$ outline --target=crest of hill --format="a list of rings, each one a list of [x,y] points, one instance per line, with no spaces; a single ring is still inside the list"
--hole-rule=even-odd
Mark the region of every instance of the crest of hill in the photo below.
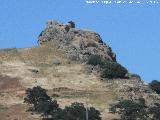
[[[66,24],[59,23],[56,21],[48,21],[45,28],[40,34],[38,38],[38,44],[41,45],[42,45],[49,41],[55,44],[57,48],[62,50],[66,51],[67,58],[68,58],[73,61],[77,61],[86,62],[88,59],[90,55],[100,55],[104,60],[115,61],[116,61],[116,57],[115,53],[113,53],[111,48],[105,43],[103,41],[98,33],[92,31],[77,29],[75,27],[75,23],[71,21]]]

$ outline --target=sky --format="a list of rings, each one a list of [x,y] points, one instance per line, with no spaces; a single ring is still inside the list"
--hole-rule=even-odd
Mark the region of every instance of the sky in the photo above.
[[[21,48],[36,46],[37,44],[37,38],[40,33],[45,27],[45,23],[49,20],[56,20],[62,23],[66,23],[71,20],[75,22],[77,28],[84,29],[88,29],[99,33],[104,41],[110,46],[117,56],[117,61],[128,69],[128,71],[132,73],[139,74],[144,81],[149,82],[153,80],[160,80],[160,40],[160,4],[100,4],[87,4],[85,1],[87,0],[0,0],[0,48],[8,48],[12,47]]]

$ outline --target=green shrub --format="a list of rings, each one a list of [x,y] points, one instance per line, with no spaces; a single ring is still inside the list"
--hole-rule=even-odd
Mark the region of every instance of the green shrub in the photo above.
[[[98,55],[91,55],[88,60],[87,64],[95,66],[98,65],[102,65],[103,63],[102,58]]]
[[[159,118],[160,114],[160,104],[159,103],[155,103],[154,106],[151,106],[148,111],[148,114],[152,116],[152,120],[160,120],[160,116]]]
[[[63,113],[62,115],[62,117],[63,115],[62,120],[86,120],[86,109],[84,105],[82,104],[84,103],[72,103],[72,105],[70,106],[65,107],[65,108],[62,113]],[[100,113],[99,111],[92,107],[90,108],[88,108],[88,119],[91,120],[101,120]]]
[[[53,101],[50,97],[50,96],[47,95],[46,90],[40,87],[40,86],[36,86],[38,87],[28,88],[26,91],[26,95],[24,99],[24,102],[29,104],[33,106],[29,107],[28,111],[36,112],[41,114],[43,116],[49,116],[52,112],[57,110],[59,106],[60,105],[58,105],[56,100]]]
[[[41,114],[42,116],[46,116],[46,117],[50,115],[54,112],[57,112],[58,108],[59,110],[59,105],[58,105],[56,100],[52,101],[40,101],[35,107],[36,112]]]
[[[88,60],[87,63],[87,64],[95,66],[98,65],[100,65],[102,71],[101,72],[101,77],[104,78],[112,79],[113,78],[125,78],[126,73],[128,73],[127,69],[123,67],[123,66],[116,62],[107,61],[103,61],[101,57],[98,55],[91,55]]]
[[[67,22],[71,25],[71,28],[75,28],[75,23],[72,21]]]
[[[36,86],[38,87],[28,88],[26,91],[26,95],[24,99],[24,102],[30,104],[34,105],[35,107],[39,102],[44,101],[51,101],[51,100],[50,96],[47,95],[46,90],[40,87],[40,86]]]
[[[72,103],[72,105],[71,106],[67,106],[63,109],[59,108],[59,105],[56,100],[52,100],[47,94],[45,89],[44,89],[39,86],[31,88],[28,88],[26,91],[26,97],[24,98],[24,102],[29,104],[33,106],[27,111],[31,111],[37,113],[38,113],[42,116],[43,116],[42,120],[86,120],[86,107],[82,104],[84,103]],[[100,112],[93,107],[89,107],[91,108],[88,108],[88,119],[91,120],[101,120],[100,113]]]
[[[70,30],[70,27],[67,25],[66,24],[65,29],[67,32]]]
[[[153,80],[149,85],[151,89],[155,91],[157,94],[160,94],[160,82],[156,80]]]
[[[123,100],[114,105],[110,108],[110,110],[112,113],[116,113],[120,114],[121,118],[120,120],[147,120],[148,116],[147,113],[147,109],[146,109],[147,107],[145,103],[145,100],[142,98],[141,98],[137,101],[139,102],[137,102],[130,100]]]
[[[115,113],[113,114],[117,113],[121,116],[120,120],[160,120],[160,104],[156,102],[156,103],[146,106],[148,105],[145,103],[145,99],[144,98],[140,98],[134,101],[135,100],[124,100],[120,101],[117,103],[113,105],[111,105],[110,112]]]
[[[118,63],[114,62],[106,61],[108,62],[104,62],[106,63],[102,66],[103,71],[102,69],[101,76],[102,78],[106,78],[110,79],[115,78],[124,78],[126,74],[128,71],[125,69],[127,68],[125,68]]]
[[[126,74],[126,78],[136,79],[140,81],[141,81],[141,79],[140,75],[136,74],[128,73]]]

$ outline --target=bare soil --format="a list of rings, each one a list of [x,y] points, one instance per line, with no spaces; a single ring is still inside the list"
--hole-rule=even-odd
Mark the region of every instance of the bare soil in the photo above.
[[[74,102],[80,102],[86,104],[87,102],[89,106],[92,106],[101,111],[102,116],[102,120],[110,120],[118,117],[107,112],[110,103],[116,100],[116,95],[112,89],[106,87],[107,84],[99,80],[94,73],[86,74],[84,67],[84,65],[76,63],[67,63],[63,53],[58,51],[54,49],[50,49],[43,47],[41,48],[21,49],[13,49],[0,51],[0,120],[40,120],[40,117],[36,115],[32,115],[28,111],[26,113],[27,105],[23,103],[23,99],[25,95],[25,91],[27,88],[31,88],[35,86],[40,86],[48,90],[48,93],[52,98],[57,100],[59,104],[62,108]],[[61,64],[57,66],[52,64],[52,59],[59,59],[61,62]],[[36,70],[37,72],[32,72]]]

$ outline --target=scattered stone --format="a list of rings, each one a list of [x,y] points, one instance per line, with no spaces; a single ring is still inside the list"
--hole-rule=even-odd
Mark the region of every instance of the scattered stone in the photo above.
[[[61,64],[60,60],[56,59],[54,59],[53,62],[54,65],[60,65]]]
[[[30,71],[37,74],[38,72],[39,74],[39,70],[35,69],[29,69]]]
[[[54,94],[53,92],[52,97],[59,97],[61,96],[55,93]]]
[[[69,60],[65,63],[70,64],[71,64],[71,61]]]
[[[101,69],[102,68],[98,65],[96,65],[96,67],[95,65],[93,69],[96,71],[98,72],[96,73],[100,73]]]
[[[78,61],[79,59],[79,54],[74,50],[70,51],[67,55],[67,58],[73,61]]]
[[[126,78],[135,79],[140,80],[141,82],[141,78],[140,75],[136,74],[127,73],[126,76]]]
[[[89,65],[85,65],[87,66],[84,66],[86,73],[88,74],[92,73],[93,67],[94,66]]]

